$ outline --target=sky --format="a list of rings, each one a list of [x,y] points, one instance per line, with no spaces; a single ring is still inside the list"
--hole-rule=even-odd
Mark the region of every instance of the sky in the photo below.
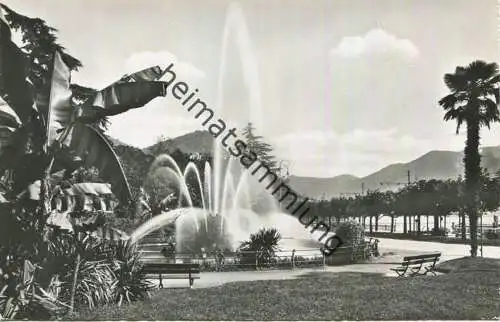
[[[1,0],[5,4],[25,15],[42,18],[59,30],[59,39],[69,52],[83,62],[84,68],[72,74],[72,82],[101,89],[126,74],[152,65],[166,66],[173,62],[175,71],[193,88],[199,88],[198,96],[220,112],[224,119],[241,127],[250,121],[256,124],[258,133],[273,145],[277,159],[287,160],[293,175],[329,177],[346,173],[359,176],[367,175],[391,163],[410,161],[431,150],[462,150],[465,140],[464,133],[455,135],[456,124],[445,121],[437,101],[448,93],[443,81],[444,74],[477,59],[500,62],[500,7],[497,0],[314,0],[240,0],[45,0],[43,8],[38,0]],[[171,138],[205,128],[178,101],[168,95],[154,100],[144,107],[111,118],[110,135],[137,147],[145,147],[155,143],[160,136]],[[500,125],[481,132],[483,146],[500,146]]]

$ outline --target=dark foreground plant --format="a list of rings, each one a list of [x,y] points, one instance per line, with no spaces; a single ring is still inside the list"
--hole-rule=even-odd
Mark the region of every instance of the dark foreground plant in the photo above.
[[[250,235],[250,239],[242,243],[239,248],[239,259],[241,265],[255,265],[256,268],[260,266],[267,266],[275,260],[276,252],[279,250],[278,245],[282,235],[274,228],[262,229],[255,233]]]
[[[112,246],[113,252],[112,251],[113,256],[112,260],[114,272],[116,277],[114,288],[114,300],[120,305],[125,301],[129,303],[138,300],[142,300],[149,297],[153,286],[146,278],[146,277],[142,270],[143,265],[140,261],[140,254],[137,249],[137,245],[126,241],[119,241],[114,245]]]

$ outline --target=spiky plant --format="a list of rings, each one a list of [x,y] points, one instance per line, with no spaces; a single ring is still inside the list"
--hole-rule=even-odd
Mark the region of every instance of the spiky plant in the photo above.
[[[267,229],[263,228],[256,233],[250,235],[250,240],[242,242],[239,248],[240,252],[240,262],[245,265],[254,264],[259,265],[269,265],[275,257],[276,252],[279,250],[278,244],[281,239],[281,234],[274,228]]]

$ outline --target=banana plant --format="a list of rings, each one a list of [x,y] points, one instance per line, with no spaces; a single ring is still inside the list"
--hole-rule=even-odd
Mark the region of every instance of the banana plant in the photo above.
[[[52,52],[52,66],[48,66],[50,79],[44,79],[44,86],[36,86],[41,80],[33,78],[32,70],[27,70],[29,56],[12,41],[10,26],[1,14],[0,19],[0,96],[10,109],[0,111],[0,172],[3,181],[8,188],[6,197],[12,199],[34,182],[41,180],[40,203],[42,214],[46,217],[50,212],[50,190],[49,181],[52,174],[62,170],[68,175],[82,166],[98,168],[101,178],[111,184],[113,192],[122,203],[128,203],[131,199],[130,189],[121,164],[109,141],[96,124],[110,116],[125,112],[132,108],[142,107],[156,97],[165,95],[165,83],[157,81],[162,75],[161,67],[155,66],[124,77],[107,87],[99,91],[83,87],[70,83],[70,70],[67,55],[62,54],[57,49]]]

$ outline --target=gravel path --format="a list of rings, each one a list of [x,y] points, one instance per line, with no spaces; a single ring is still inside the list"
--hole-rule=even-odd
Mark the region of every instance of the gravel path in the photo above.
[[[396,276],[396,274],[389,269],[398,265],[405,256],[433,252],[442,252],[441,262],[442,261],[468,256],[470,247],[466,245],[404,240],[379,238],[380,242],[379,249],[382,256],[374,259],[368,263],[339,266],[321,267],[310,269],[282,270],[259,271],[211,272],[201,272],[200,279],[195,280],[193,288],[217,287],[226,283],[247,281],[293,279],[315,272],[351,272],[374,273],[381,274],[387,276]],[[484,246],[483,251],[484,257],[500,258],[500,247],[492,246]],[[189,284],[187,280],[167,280],[163,282],[165,287],[188,287]],[[157,279],[151,281],[158,283]]]

